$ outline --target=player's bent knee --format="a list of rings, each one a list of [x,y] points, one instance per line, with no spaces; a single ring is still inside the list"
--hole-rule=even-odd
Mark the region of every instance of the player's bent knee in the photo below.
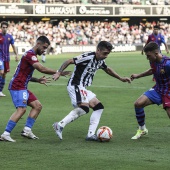
[[[134,104],[134,107],[137,108],[141,108],[142,106],[137,100]]]
[[[42,110],[42,106],[41,103],[36,103],[36,106],[35,104],[33,108],[40,112]]]
[[[104,109],[104,105],[103,107],[102,103],[98,103],[93,109],[94,111],[97,110]]]
[[[42,105],[40,103],[38,106],[38,110],[42,111],[40,110],[42,110]]]

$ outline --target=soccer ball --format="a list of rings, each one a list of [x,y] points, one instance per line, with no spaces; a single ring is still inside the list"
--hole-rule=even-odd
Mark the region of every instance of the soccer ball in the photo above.
[[[97,131],[97,135],[98,139],[102,142],[106,142],[110,141],[110,140],[112,137],[113,136],[112,131],[109,127],[105,126],[100,127]]]

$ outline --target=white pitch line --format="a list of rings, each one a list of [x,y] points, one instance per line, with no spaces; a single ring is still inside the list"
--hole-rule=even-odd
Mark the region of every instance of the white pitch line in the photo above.
[[[109,86],[99,85],[101,86],[97,85],[99,86],[92,85],[91,87],[102,88],[113,88],[124,89],[128,87],[126,87],[114,86]],[[132,86],[131,86],[127,88],[129,89],[146,89],[146,87]],[[47,85],[52,86],[67,86],[67,82],[66,84],[57,84],[51,83]],[[149,89],[149,88],[148,87],[148,89]]]

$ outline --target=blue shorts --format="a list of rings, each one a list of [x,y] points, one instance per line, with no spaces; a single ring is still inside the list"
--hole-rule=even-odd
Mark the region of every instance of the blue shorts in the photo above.
[[[162,95],[161,95],[158,93],[152,88],[151,89],[145,92],[144,95],[148,97],[153,103],[158,105],[162,104]]]
[[[12,98],[13,103],[16,108],[21,107],[27,107],[27,103],[29,96],[28,90],[9,90]]]
[[[4,63],[0,58],[0,70],[4,70]]]

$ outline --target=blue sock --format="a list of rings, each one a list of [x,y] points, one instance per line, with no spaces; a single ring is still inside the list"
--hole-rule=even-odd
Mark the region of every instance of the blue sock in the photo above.
[[[143,126],[145,123],[145,113],[143,108],[135,108],[136,116],[136,118],[138,122],[139,126]]]
[[[28,117],[25,125],[27,127],[32,128],[33,124],[34,126],[35,120],[35,119],[30,117]]]
[[[13,130],[17,123],[11,120],[9,120],[6,126],[5,131],[9,132],[10,134],[12,130]]]
[[[5,84],[5,77],[4,79],[1,75],[0,77],[0,91],[1,93],[3,89]]]

